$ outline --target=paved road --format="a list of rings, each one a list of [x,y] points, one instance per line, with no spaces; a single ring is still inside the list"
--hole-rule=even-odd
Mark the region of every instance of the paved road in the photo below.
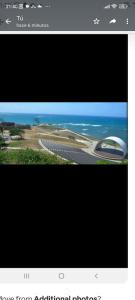
[[[58,144],[49,140],[42,139],[42,144],[49,150],[58,155],[59,155],[64,158],[68,160],[70,160],[76,162],[78,164],[96,164],[96,161],[100,159],[98,158],[97,158],[87,153],[80,149],[69,146],[66,146],[62,144]]]

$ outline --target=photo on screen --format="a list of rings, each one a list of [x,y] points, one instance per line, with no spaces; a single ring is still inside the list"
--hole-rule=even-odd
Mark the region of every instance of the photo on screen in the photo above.
[[[56,165],[75,164],[127,164],[128,160],[128,130],[127,103],[103,102],[64,102],[66,103],[54,102],[49,103],[41,102],[29,102],[25,103],[21,102],[0,103],[0,164],[35,164],[48,165],[52,164]]]

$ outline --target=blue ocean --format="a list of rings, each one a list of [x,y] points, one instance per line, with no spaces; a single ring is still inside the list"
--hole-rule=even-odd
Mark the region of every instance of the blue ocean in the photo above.
[[[94,137],[100,139],[110,136],[116,136],[122,138],[126,143],[128,139],[128,119],[126,118],[105,117],[93,116],[63,115],[35,114],[13,113],[0,113],[0,121],[5,121],[14,122],[18,124],[28,124],[33,125],[34,123],[34,119],[37,118],[39,119],[40,123],[45,123],[58,126],[62,128],[68,129],[81,134],[85,136],[89,136]]]

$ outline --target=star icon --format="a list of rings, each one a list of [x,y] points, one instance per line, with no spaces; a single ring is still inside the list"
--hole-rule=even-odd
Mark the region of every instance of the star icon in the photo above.
[[[98,18],[95,18],[93,21],[94,24],[98,25],[100,21]]]

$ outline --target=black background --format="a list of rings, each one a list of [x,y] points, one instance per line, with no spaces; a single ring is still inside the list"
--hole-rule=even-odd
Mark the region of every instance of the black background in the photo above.
[[[89,101],[127,101],[127,36],[123,35],[114,35],[109,35],[1,35],[0,42],[0,48],[1,66],[0,70],[1,78],[0,97],[1,101]]]
[[[127,267],[127,166],[110,165],[72,166],[5,166],[0,166],[1,204],[0,226],[1,230],[0,267],[107,267],[112,268]],[[1,35],[0,40],[0,53],[2,62],[0,73],[0,101],[80,101],[127,102],[127,47],[128,43],[126,35]]]

